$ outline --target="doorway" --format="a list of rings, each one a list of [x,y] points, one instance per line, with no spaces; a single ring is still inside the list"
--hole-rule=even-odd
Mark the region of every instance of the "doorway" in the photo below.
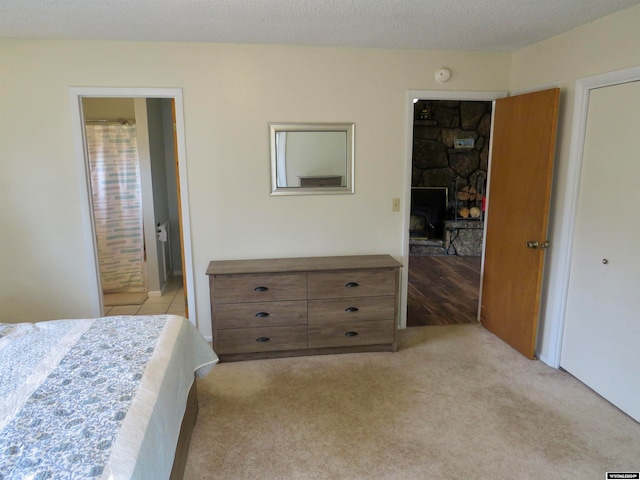
[[[144,205],[143,232],[144,283],[142,289],[150,292],[148,302],[156,304],[163,303],[162,294],[175,286],[171,273],[182,274],[180,296],[172,295],[173,308],[180,305],[182,310],[181,314],[188,317],[195,324],[191,254],[185,157],[182,93],[181,89],[165,89],[93,88],[70,88],[71,101],[78,105],[78,110],[73,110],[74,132],[79,160],[85,173],[87,202],[83,207],[87,237],[95,270],[95,304],[96,316],[103,315],[108,308],[102,297],[102,282],[99,258],[100,249],[98,243],[92,192],[90,165],[87,161],[89,146],[85,134],[85,109],[93,100],[102,99],[108,103],[116,98],[134,103],[134,119],[130,114],[122,117],[112,112],[111,117],[115,115],[126,123],[135,120],[138,153],[140,157],[140,184],[142,201]],[[94,123],[114,123],[112,118],[93,118]],[[140,314],[173,313],[177,312],[152,312],[137,305]],[[157,159],[151,164],[152,156]],[[139,284],[132,289],[140,289]]]
[[[530,359],[535,353],[538,317],[541,295],[544,254],[550,245],[546,239],[555,148],[556,129],[559,107],[560,89],[556,87],[520,94],[505,98],[494,97],[489,166],[487,182],[487,222],[484,231],[479,298],[481,299],[481,320],[483,326]],[[408,264],[409,248],[405,248],[405,264]],[[407,173],[411,171],[411,157],[408,157]],[[412,152],[412,143],[408,143],[408,152]],[[413,116],[412,108],[409,119],[411,124]],[[405,216],[405,226],[410,224]]]
[[[416,98],[413,103],[410,195],[407,320],[407,326],[441,325],[463,323],[477,322],[484,231],[484,213],[491,134],[492,101],[486,100]]]
[[[491,102],[493,108],[496,99],[506,97],[508,92],[478,92],[456,91],[409,90],[407,94],[406,104],[407,108],[407,126],[406,149],[407,153],[406,162],[406,177],[404,201],[405,203],[403,223],[403,264],[408,268],[403,268],[401,274],[401,282],[402,290],[407,293],[401,297],[399,329],[407,327],[409,289],[410,249],[411,193],[412,182],[414,139],[413,125],[416,120],[416,104],[418,100],[447,101],[460,102],[464,101],[479,102]],[[482,275],[484,251],[482,251],[480,257],[475,260],[480,262],[480,282],[478,298],[482,289]],[[489,152],[488,167],[490,167],[491,140],[489,141],[488,152]],[[476,320],[479,307],[477,304],[473,310],[476,314]],[[483,232],[482,250],[484,249],[484,236]]]
[[[181,257],[177,189],[174,164],[175,152],[172,117],[173,100],[145,98],[104,98],[95,97],[82,99],[93,211],[103,303],[106,315],[156,314],[169,313],[185,316],[185,300],[177,297],[182,285]]]

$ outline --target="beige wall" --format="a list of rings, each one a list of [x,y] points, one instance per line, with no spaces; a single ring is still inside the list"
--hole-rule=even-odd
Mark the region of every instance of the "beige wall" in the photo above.
[[[2,227],[0,318],[3,322],[89,316],[91,309],[87,287],[91,273],[86,227],[82,222],[80,185],[84,180],[74,151],[69,86],[142,87],[181,87],[184,93],[187,161],[197,313],[202,333],[210,335],[206,267],[210,259],[372,253],[389,253],[399,258],[402,252],[402,215],[391,211],[391,197],[404,198],[406,151],[406,93],[409,89],[496,91],[533,89],[550,83],[562,86],[561,112],[550,240],[563,240],[557,212],[564,207],[573,102],[573,88],[576,78],[640,64],[640,5],[511,54],[497,53],[159,43],[35,41],[0,41],[0,137],[2,174],[0,178],[0,220]],[[269,173],[268,122],[356,122],[355,195],[300,197],[269,197]],[[433,74],[442,65],[452,68],[454,78],[445,85],[436,84]],[[545,354],[549,344],[549,327],[556,319],[544,318],[539,351]],[[544,304],[558,296],[552,284]],[[551,249],[550,263],[559,250]]]
[[[210,259],[385,253],[402,257],[402,213],[391,213],[391,198],[403,196],[406,176],[407,94],[408,89],[507,90],[511,55],[503,53],[484,53],[199,44],[48,41],[1,41],[0,46],[2,77],[0,91],[0,137],[3,173],[0,180],[2,240],[2,285],[0,289],[0,319],[14,321],[91,316],[91,255],[87,227],[82,221],[82,184],[85,180],[74,147],[69,86],[141,87],[178,87],[183,89],[188,183],[197,317],[203,334],[210,334],[209,292],[205,270]],[[355,195],[270,197],[268,122],[355,122]],[[433,73],[444,64],[453,70],[453,79],[445,85],[436,84]]]
[[[515,52],[512,57],[511,91],[534,89],[539,86],[550,84],[561,87],[561,108],[559,122],[549,234],[552,247],[547,256],[545,286],[543,297],[542,314],[538,343],[538,353],[543,360],[553,356],[553,348],[559,320],[557,312],[564,293],[556,269],[563,265],[563,257],[567,254],[568,230],[572,219],[562,214],[567,207],[571,181],[569,168],[571,136],[576,79],[640,65],[640,6],[636,6]]]

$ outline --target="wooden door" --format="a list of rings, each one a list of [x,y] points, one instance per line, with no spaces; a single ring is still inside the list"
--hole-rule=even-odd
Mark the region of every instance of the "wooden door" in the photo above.
[[[640,339],[640,253],[638,249],[640,232],[637,209],[640,139],[640,118],[640,81],[591,90],[590,94],[582,166],[563,339],[561,366],[636,420],[640,422],[640,357],[637,352]]]
[[[533,358],[535,349],[544,258],[543,243],[546,237],[555,145],[559,94],[559,89],[552,89],[497,100],[494,112],[493,146],[489,188],[486,242],[480,315],[481,324],[528,358]],[[537,242],[538,247],[528,248],[527,242]]]

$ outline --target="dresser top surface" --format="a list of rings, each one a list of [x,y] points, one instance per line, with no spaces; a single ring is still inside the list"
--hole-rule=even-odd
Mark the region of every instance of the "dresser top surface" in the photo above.
[[[265,273],[278,273],[339,270],[364,269],[395,268],[402,267],[402,264],[389,255],[360,255],[356,256],[338,256],[316,257],[288,258],[232,260],[211,261],[206,272],[207,275],[219,275]]]

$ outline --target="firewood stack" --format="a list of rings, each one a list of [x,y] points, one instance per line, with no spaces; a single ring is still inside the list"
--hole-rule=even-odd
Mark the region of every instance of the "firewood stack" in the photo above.
[[[475,187],[471,186],[466,186],[457,192],[456,197],[459,202],[467,202],[465,203],[458,203],[459,207],[457,212],[460,217],[465,219],[470,217],[473,218],[480,218],[481,214],[481,209],[476,206],[475,207],[476,201],[482,202],[482,194],[478,193]]]

